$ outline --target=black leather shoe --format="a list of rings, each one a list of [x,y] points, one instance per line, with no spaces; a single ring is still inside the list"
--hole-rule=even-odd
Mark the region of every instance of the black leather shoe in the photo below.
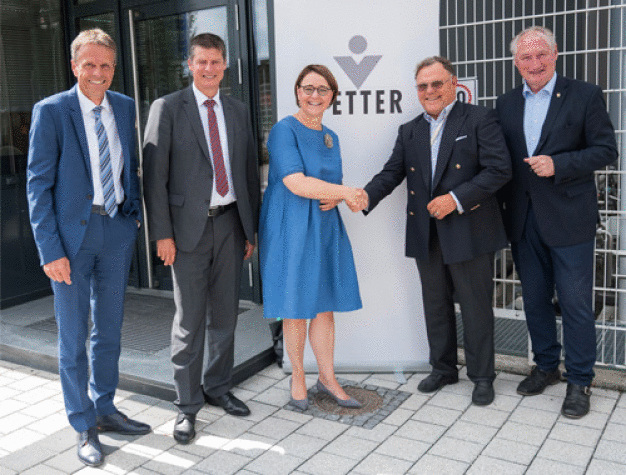
[[[249,408],[240,400],[234,396],[230,391],[225,394],[217,397],[210,396],[204,392],[205,401],[210,405],[222,407],[229,415],[244,417],[250,414]]]
[[[446,385],[458,383],[458,375],[445,375],[437,373],[432,373],[421,381],[418,385],[417,389],[421,392],[426,393],[430,393],[435,391]]]
[[[80,432],[78,434],[77,454],[80,461],[86,465],[91,466],[98,466],[102,464],[104,460],[104,455],[98,436],[97,427],[92,427],[86,431]]]
[[[495,394],[492,382],[488,381],[477,381],[475,385],[474,389],[472,393],[472,401],[475,405],[484,406],[491,404],[495,398]]]
[[[105,416],[101,416],[97,418],[97,427],[100,432],[116,432],[125,435],[141,435],[149,433],[152,428],[148,425],[129,418],[119,411]]]
[[[176,441],[182,444],[187,444],[194,438],[196,434],[194,425],[195,425],[196,414],[189,414],[179,413],[176,420],[173,433],[173,436]]]
[[[563,403],[561,411],[562,415],[569,418],[576,419],[582,418],[584,416],[590,411],[590,399],[591,391],[589,386],[582,386],[571,383],[567,384],[566,396]]]
[[[535,366],[532,370],[530,375],[519,383],[517,390],[517,393],[525,396],[529,396],[541,394],[547,386],[557,384],[560,380],[560,371],[558,368],[550,372],[546,372]]]

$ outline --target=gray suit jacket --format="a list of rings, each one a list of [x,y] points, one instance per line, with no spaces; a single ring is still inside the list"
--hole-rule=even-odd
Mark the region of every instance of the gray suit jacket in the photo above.
[[[178,249],[187,252],[192,251],[198,243],[207,221],[211,195],[213,171],[208,146],[191,86],[158,99],[151,105],[144,141],[143,179],[149,229],[151,240],[173,238]],[[237,197],[237,207],[246,238],[251,243],[255,243],[255,234],[258,228],[260,189],[256,148],[249,114],[245,104],[229,96],[221,95],[227,131],[230,162],[234,189]]]

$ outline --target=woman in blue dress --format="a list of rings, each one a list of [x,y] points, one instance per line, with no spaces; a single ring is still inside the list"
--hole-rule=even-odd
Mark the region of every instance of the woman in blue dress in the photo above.
[[[259,236],[260,263],[263,285],[264,318],[282,318],[285,347],[292,366],[290,405],[306,411],[308,404],[303,358],[309,320],[308,335],[319,369],[318,390],[327,394],[343,407],[360,407],[360,403],[348,395],[336,380],[334,369],[334,311],[349,311],[362,308],[351,246],[337,207],[342,200],[356,209],[364,199],[362,190],[343,186],[339,143],[336,134],[322,124],[323,114],[336,98],[338,90],[336,79],[324,65],[308,65],[298,76],[294,90],[299,111],[283,119],[273,127],[268,138],[269,162],[269,177],[261,212]]]

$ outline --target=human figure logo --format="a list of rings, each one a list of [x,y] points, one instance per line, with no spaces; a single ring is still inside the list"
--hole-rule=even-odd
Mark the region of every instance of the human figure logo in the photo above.
[[[368,55],[363,57],[358,64],[352,56],[334,56],[334,58],[358,90],[360,88],[383,55]],[[350,50],[353,54],[361,54],[367,49],[367,42],[366,38],[360,35],[355,35],[350,40],[348,45]]]

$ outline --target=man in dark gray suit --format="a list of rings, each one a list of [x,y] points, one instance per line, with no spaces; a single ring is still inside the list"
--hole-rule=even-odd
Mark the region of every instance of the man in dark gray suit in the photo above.
[[[175,403],[180,412],[173,430],[176,441],[187,444],[195,435],[195,415],[205,402],[222,407],[230,415],[243,416],[250,414],[247,406],[230,392],[234,357],[234,340],[242,264],[253,252],[257,228],[260,193],[256,150],[249,114],[244,104],[218,91],[226,66],[226,46],[220,37],[207,33],[198,35],[191,40],[188,63],[194,82],[190,87],[156,100],[151,106],[144,143],[144,186],[150,237],[157,242],[157,255],[172,269],[176,310],[172,330],[172,358],[177,396]],[[205,327],[209,346],[203,375]]]
[[[365,187],[369,201],[369,213],[406,178],[408,189],[406,240],[406,256],[415,258],[420,275],[432,373],[417,385],[420,392],[431,393],[444,386],[458,382],[456,323],[453,294],[459,302],[464,326],[465,352],[468,376],[475,384],[472,396],[473,404],[490,405],[495,396],[492,383],[495,376],[494,366],[493,265],[494,252],[506,246],[506,238],[495,192],[511,178],[511,164],[503,135],[494,112],[482,107],[456,101],[456,77],[453,66],[446,58],[436,56],[424,59],[417,67],[416,78],[418,97],[425,112],[401,127],[392,154],[382,170]]]

